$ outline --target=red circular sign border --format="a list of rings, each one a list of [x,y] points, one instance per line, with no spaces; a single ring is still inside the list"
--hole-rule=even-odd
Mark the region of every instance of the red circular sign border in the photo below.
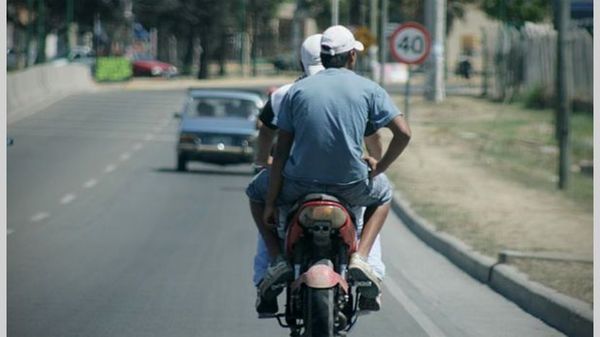
[[[431,38],[430,34],[424,26],[418,23],[414,22],[408,22],[399,26],[390,36],[390,37],[388,42],[390,46],[394,40],[396,35],[401,31],[407,28],[414,28],[421,31],[424,35],[426,40],[426,51],[422,57],[414,61],[409,62],[399,55],[397,53],[395,48],[390,48],[392,54],[396,59],[398,61],[402,63],[409,64],[419,64],[423,63],[428,56],[431,50]]]

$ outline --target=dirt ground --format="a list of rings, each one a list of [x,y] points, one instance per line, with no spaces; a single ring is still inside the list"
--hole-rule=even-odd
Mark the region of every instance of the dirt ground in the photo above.
[[[496,118],[500,104],[470,97],[450,97],[442,105],[429,104],[417,99],[411,108],[410,121],[413,137],[409,146],[388,172],[397,189],[406,196],[416,211],[440,229],[461,239],[482,253],[495,258],[500,251],[505,249],[523,252],[546,252],[573,255],[593,260],[593,212],[552,189],[540,189],[496,172],[489,166],[494,164],[483,160],[478,150],[462,137],[444,131],[444,124],[450,121],[454,124],[461,119],[485,119]],[[537,260],[517,260],[512,262],[532,279],[566,294],[593,303],[593,265],[582,263],[544,262]],[[396,97],[398,106],[403,107],[402,97]],[[386,132],[388,139],[392,136]]]

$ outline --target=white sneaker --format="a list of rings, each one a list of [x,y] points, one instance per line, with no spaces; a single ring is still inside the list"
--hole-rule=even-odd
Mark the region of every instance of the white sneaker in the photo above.
[[[363,297],[374,299],[381,293],[381,284],[382,282],[373,271],[372,268],[365,259],[357,253],[353,253],[350,260],[349,269],[349,274],[352,280],[355,284],[358,283],[358,290]]]

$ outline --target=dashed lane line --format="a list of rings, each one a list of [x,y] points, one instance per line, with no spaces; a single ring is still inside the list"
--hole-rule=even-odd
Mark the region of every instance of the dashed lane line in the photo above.
[[[11,229],[7,229],[7,236],[13,234],[15,231]]]
[[[127,152],[126,152],[122,154],[121,153],[120,160],[122,161],[126,161],[130,159],[131,158],[131,154]]]
[[[60,202],[62,205],[66,205],[70,203],[76,199],[76,195],[72,194],[67,194],[61,198]]]
[[[83,187],[87,189],[92,188],[98,184],[98,181],[95,179],[91,179],[89,180],[83,184]]]
[[[31,217],[31,221],[34,222],[39,222],[50,217],[50,214],[45,212],[40,212]]]
[[[116,165],[112,164],[111,164],[107,165],[107,166],[104,171],[106,173],[111,173],[116,170]]]
[[[133,147],[133,151],[138,151],[142,149],[143,148],[143,144],[141,143],[136,143]]]

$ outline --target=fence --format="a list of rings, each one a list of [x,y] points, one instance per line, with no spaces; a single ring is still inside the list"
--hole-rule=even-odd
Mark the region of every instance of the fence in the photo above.
[[[484,54],[487,59],[483,63],[488,65],[485,73],[487,78],[484,82],[484,92],[491,98],[502,100],[512,100],[516,95],[534,92],[547,102],[551,101],[555,91],[557,47],[557,32],[549,25],[541,25],[528,23],[519,29],[507,26],[484,30]],[[572,28],[569,33],[571,48],[571,58],[572,72],[569,81],[573,101],[591,105],[593,101],[593,39],[590,33],[584,29]]]

